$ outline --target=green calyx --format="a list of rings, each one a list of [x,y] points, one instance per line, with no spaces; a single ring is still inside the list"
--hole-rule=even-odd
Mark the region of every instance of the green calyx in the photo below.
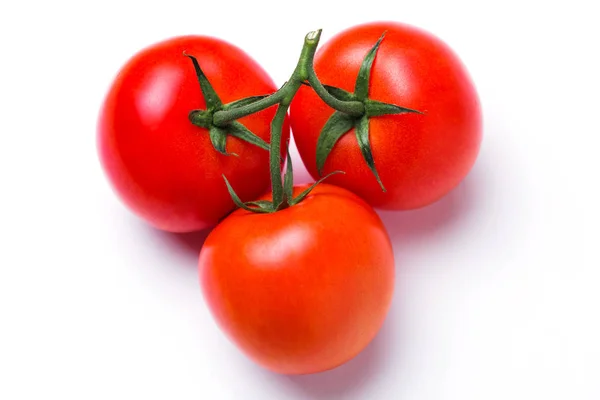
[[[291,157],[288,148],[287,155],[287,161],[286,170],[284,177],[281,195],[282,195],[280,200],[275,199],[275,194],[272,201],[262,200],[243,202],[236,193],[227,179],[223,174],[223,176],[229,192],[236,206],[250,212],[259,213],[271,213],[282,210],[295,205],[299,203],[306,198],[315,187],[326,179],[335,174],[344,173],[343,171],[335,171],[323,177],[314,183],[295,197],[293,195],[293,169]]]
[[[227,152],[226,148],[227,138],[230,135],[266,150],[270,149],[269,144],[251,131],[238,121],[232,121],[225,124],[217,125],[214,120],[214,114],[219,111],[235,109],[258,101],[268,96],[253,96],[235,101],[228,104],[223,104],[220,98],[210,83],[208,79],[202,70],[197,60],[194,56],[184,53],[192,61],[207,109],[205,110],[192,110],[189,114],[188,118],[193,125],[203,128],[208,129],[211,142],[215,150],[224,155],[228,156],[232,155],[237,157],[237,154]]]
[[[318,173],[321,175],[327,158],[337,141],[347,132],[354,128],[358,144],[364,159],[384,192],[386,191],[377,171],[370,143],[369,124],[370,118],[387,115],[410,113],[416,113],[423,114],[419,111],[399,106],[394,104],[379,102],[368,97],[372,66],[379,48],[385,36],[385,32],[367,53],[363,60],[358,74],[353,93],[344,90],[333,86],[323,85],[328,94],[345,103],[358,102],[363,106],[363,112],[357,115],[348,112],[342,108],[333,106],[326,102],[336,110],[330,117],[322,128],[317,144],[316,157]],[[308,83],[314,88],[313,82]]]

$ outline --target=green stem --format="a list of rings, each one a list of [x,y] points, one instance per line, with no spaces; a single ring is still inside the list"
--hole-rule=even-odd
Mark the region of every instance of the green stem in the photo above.
[[[345,113],[349,115],[358,117],[363,115],[365,111],[363,103],[359,101],[343,101],[331,95],[321,83],[316,75],[314,68],[309,69],[308,81],[318,96],[328,105],[338,111]]]
[[[322,31],[320,29],[308,33],[305,38],[305,42],[300,55],[298,63],[290,81],[294,81],[302,83],[308,79],[309,71],[313,69],[313,61]]]
[[[303,48],[296,67],[290,79],[275,93],[265,98],[247,105],[233,109],[216,111],[212,117],[212,123],[218,126],[224,125],[244,116],[257,112],[274,105],[279,104],[276,113],[271,123],[270,156],[270,170],[274,210],[279,210],[287,207],[288,203],[284,201],[283,184],[281,174],[281,143],[283,127],[289,106],[293,98],[303,83],[311,73],[314,56],[319,40],[321,31],[317,30],[306,35]]]
[[[199,127],[206,128],[208,129],[211,125],[213,116],[211,112],[206,110],[194,110],[189,113],[188,117],[191,123]]]
[[[274,118],[271,123],[270,164],[270,168],[273,198],[272,199],[275,211],[289,207],[289,200],[284,202],[284,190],[280,167],[281,165],[281,141],[283,126],[287,112],[293,98],[306,79],[308,72],[312,67],[314,56],[319,41],[321,30],[311,32],[305,36],[305,40],[298,63],[292,75],[289,80],[276,94],[281,93],[281,99]]]
[[[337,98],[330,94],[321,83],[315,73],[313,64],[314,58],[321,34],[321,30],[313,31],[306,35],[305,40],[298,63],[290,80],[277,91],[271,95],[260,100],[244,106],[226,110],[219,110],[213,114],[212,123],[217,126],[224,126],[233,121],[246,116],[263,110],[277,104],[283,104],[287,99],[288,105],[302,83],[308,81],[318,95],[326,104],[335,109],[353,116],[362,116],[365,111],[364,105],[359,101],[344,101]]]
[[[288,203],[290,199],[284,199],[284,188],[280,170],[281,162],[281,142],[284,122],[290,104],[292,99],[301,86],[301,81],[297,75],[298,67],[288,83],[288,93],[279,104],[274,118],[271,123],[270,164],[270,168],[273,198],[272,199],[275,211],[284,209],[288,207]],[[300,66],[302,62],[302,58],[298,65]]]
[[[221,110],[214,113],[212,123],[218,126],[223,126],[233,121],[243,117],[263,110],[281,102],[288,93],[289,92],[288,85],[286,84],[276,92],[271,95],[260,100],[244,106],[228,110]]]
[[[336,98],[327,92],[316,76],[313,65],[314,57],[322,30],[317,30],[306,35],[303,48],[296,67],[290,79],[277,91],[269,96],[243,106],[216,111],[212,116],[212,124],[218,127],[226,125],[240,118],[260,111],[277,104],[277,110],[271,124],[270,153],[270,170],[272,189],[272,212],[284,209],[302,200],[316,184],[302,194],[296,199],[285,199],[284,190],[284,185],[281,174],[281,143],[283,127],[288,110],[293,98],[303,84],[308,80],[315,91],[326,103],[340,111],[356,116],[364,114],[364,105],[358,101],[344,101]],[[200,113],[192,115],[193,122],[203,123],[211,116]],[[239,199],[227,182],[230,191],[236,204],[240,203]],[[288,185],[293,185],[290,175]]]

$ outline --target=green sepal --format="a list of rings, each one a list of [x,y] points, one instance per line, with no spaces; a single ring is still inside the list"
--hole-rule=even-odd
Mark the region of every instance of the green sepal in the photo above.
[[[198,81],[204,98],[207,106],[207,109],[212,110],[222,107],[222,102],[206,76],[200,67],[199,63],[195,57],[184,52],[184,55],[191,59],[194,66]]]
[[[317,144],[316,156],[317,168],[319,175],[321,175],[326,160],[332,149],[339,139],[353,127],[355,122],[353,118],[347,114],[337,111],[335,111],[327,121],[320,133]]]
[[[356,100],[354,94],[343,89],[334,86],[323,84],[323,86],[327,91],[328,93],[342,101],[352,101]],[[311,86],[310,83],[306,82],[302,82],[302,84],[307,86]]]
[[[372,65],[374,61],[377,51],[385,35],[385,31],[375,44],[369,51],[363,60],[361,65],[355,85],[354,96],[355,94],[356,99],[363,101],[367,99],[369,90],[369,85]]]
[[[371,117],[375,117],[379,116],[388,115],[408,113],[413,113],[424,114],[417,110],[412,109],[398,106],[393,104],[376,101],[377,100],[366,99],[364,102],[365,108],[365,112],[366,116]]]
[[[343,89],[333,86],[327,85],[323,85],[328,92],[335,97],[341,100],[346,101],[352,101],[356,100],[356,98],[353,93],[347,91]]]
[[[252,201],[244,203],[248,206],[253,205],[265,210],[269,212],[273,212],[274,211],[274,207],[272,202],[271,201],[263,200],[255,200],[257,201]]]
[[[227,104],[223,105],[222,109],[224,110],[228,110],[245,106],[247,105],[263,99],[269,96],[270,95],[258,95],[256,96],[252,96],[240,99]]]
[[[373,173],[383,192],[387,192],[380,178],[375,166],[370,144],[369,131],[369,117],[365,115],[357,122],[355,128],[357,140],[364,159],[369,167]]]
[[[251,131],[238,121],[235,121],[230,124],[226,128],[231,135],[249,143],[257,146],[265,150],[269,150],[270,148],[269,144],[262,139]]]
[[[315,187],[331,176],[337,174],[342,173],[340,174],[345,174],[345,171],[341,171],[337,170],[339,171],[334,171],[321,178],[313,184],[308,188],[301,192],[297,197],[290,200],[289,203],[290,206],[293,206],[299,203],[306,198]]]
[[[262,208],[250,207],[241,200],[234,190],[225,176],[226,175],[222,175],[224,179],[229,193],[232,199],[236,206],[250,212],[259,213],[268,213],[273,211],[271,210],[266,210]]]
[[[226,140],[227,138],[226,131],[222,128],[212,125],[209,128],[209,136],[212,144],[215,149],[216,150],[223,155],[228,156],[232,155],[235,156],[239,156],[235,153],[228,153],[226,150]]]
[[[286,161],[287,161],[285,176],[284,174],[283,194],[282,205],[284,206],[289,205],[293,197],[293,169],[291,156],[289,150],[289,141],[286,147],[287,155]]]

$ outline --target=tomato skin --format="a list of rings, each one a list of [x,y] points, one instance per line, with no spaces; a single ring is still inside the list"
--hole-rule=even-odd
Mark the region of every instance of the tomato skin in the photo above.
[[[370,118],[370,137],[375,164],[387,192],[382,191],[362,156],[353,129],[347,133],[336,143],[325,164],[323,175],[335,170],[343,170],[347,174],[332,176],[328,182],[344,187],[358,194],[375,207],[399,210],[418,208],[436,201],[460,183],[472,167],[478,154],[482,135],[482,117],[478,96],[467,71],[455,53],[441,40],[426,32],[408,25],[390,22],[378,22],[356,26],[340,33],[324,44],[315,56],[315,71],[322,82],[352,92],[363,57],[385,30],[386,34],[379,49],[372,68],[369,98],[422,111],[425,115],[415,114],[390,115]],[[303,87],[293,101],[290,110],[292,131],[300,154],[306,167],[314,178],[318,177],[316,166],[316,146],[320,131],[333,111],[308,88]]]
[[[272,93],[277,89],[273,81],[259,65],[240,49],[224,41],[204,36],[185,36],[173,38],[153,45],[134,55],[122,68],[109,90],[102,108],[98,124],[97,144],[101,163],[113,188],[124,203],[136,214],[159,229],[176,232],[186,232],[200,230],[214,225],[234,207],[221,174],[225,174],[243,200],[253,200],[269,189],[269,168],[267,151],[232,137],[227,138],[227,151],[237,153],[240,157],[220,155],[211,145],[208,130],[192,125],[187,118],[190,110],[207,108],[192,64],[183,52],[195,56],[224,104],[247,96]],[[270,123],[276,109],[272,108],[238,120],[268,143],[270,135]],[[287,120],[283,130],[284,141],[289,133]]]
[[[209,235],[200,253],[199,271],[202,290],[211,312],[222,329],[251,359],[274,372],[286,374],[307,374],[331,369],[353,358],[373,339],[383,322],[391,302],[394,283],[394,260],[390,240],[380,218],[367,203],[347,190],[331,185],[321,184],[300,204],[272,214],[253,214],[239,209],[221,222]],[[306,188],[296,186],[295,194]]]

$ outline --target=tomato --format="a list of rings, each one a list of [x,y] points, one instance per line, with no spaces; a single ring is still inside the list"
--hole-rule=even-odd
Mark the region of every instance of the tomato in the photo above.
[[[425,206],[439,199],[459,184],[473,166],[478,153],[482,136],[482,117],[478,96],[467,70],[454,52],[441,40],[422,30],[398,23],[380,22],[352,27],[329,40],[317,53],[315,59],[315,70],[322,83],[352,92],[363,58],[382,34],[386,32],[371,68],[369,98],[420,111],[424,114],[410,113],[369,118],[369,134],[375,166],[387,191],[383,192],[365,161],[358,145],[354,127],[342,136],[334,146],[324,164],[323,175],[335,170],[343,170],[347,174],[332,176],[328,182],[344,187],[358,194],[374,206],[386,209],[406,210]],[[303,87],[294,99],[290,109],[292,131],[300,154],[310,174],[317,179],[316,152],[319,133],[334,110],[323,103],[309,87]]]
[[[269,152],[230,135],[227,139],[227,151],[238,156],[220,154],[212,146],[207,129],[192,125],[187,116],[193,109],[206,109],[206,104],[192,63],[184,53],[195,56],[216,92],[225,104],[244,97],[272,93],[277,89],[272,80],[260,66],[239,48],[215,38],[199,36],[173,38],[151,46],[138,53],[124,65],[109,90],[100,114],[97,141],[101,163],[112,186],[124,203],[136,214],[159,229],[176,232],[196,231],[212,226],[235,207],[221,175],[225,174],[243,200],[251,200],[263,194],[269,187]],[[268,143],[270,133],[270,123],[276,110],[272,108],[238,120],[247,128]],[[286,124],[283,135],[289,135],[289,128]]]
[[[371,341],[382,325],[392,299],[394,280],[394,260],[390,240],[379,217],[367,203],[347,190],[332,185],[320,184],[300,203],[275,213],[257,214],[239,209],[222,221],[209,235],[200,253],[199,268],[201,286],[207,303],[219,326],[255,362],[275,372],[287,374],[305,374],[331,369],[351,359]],[[305,187],[294,187],[297,195]]]

